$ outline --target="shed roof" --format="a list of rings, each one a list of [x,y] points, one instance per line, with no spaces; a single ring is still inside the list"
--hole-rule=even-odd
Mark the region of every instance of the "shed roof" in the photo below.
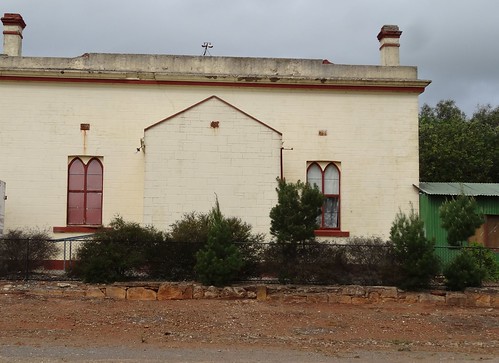
[[[418,187],[415,185],[418,190],[423,193],[429,195],[449,195],[454,196],[463,193],[468,196],[490,196],[499,197],[499,183],[456,183],[434,182],[420,182]]]

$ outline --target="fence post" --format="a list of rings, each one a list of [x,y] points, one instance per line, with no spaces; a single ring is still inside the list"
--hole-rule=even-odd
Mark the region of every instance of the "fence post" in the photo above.
[[[68,241],[64,240],[63,251],[63,271],[66,272],[66,242]]]
[[[72,266],[73,268],[72,263],[72,240],[70,240],[69,243],[69,269],[70,273],[72,270]]]
[[[479,252],[479,267],[482,268],[482,262],[484,258],[483,253],[484,253],[484,249],[482,248],[478,248]]]
[[[24,241],[26,241],[26,249],[25,266],[25,280],[27,281],[29,278],[29,240],[28,238]]]

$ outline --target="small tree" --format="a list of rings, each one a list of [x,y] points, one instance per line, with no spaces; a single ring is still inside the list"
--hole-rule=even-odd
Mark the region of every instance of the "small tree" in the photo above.
[[[314,230],[318,227],[317,218],[321,213],[321,209],[324,198],[317,187],[313,187],[306,183],[299,181],[295,183],[288,183],[283,179],[279,179],[276,190],[278,195],[278,204],[272,208],[270,212],[271,224],[270,233],[276,238],[278,242],[287,243],[292,243],[303,242],[314,238]]]
[[[199,279],[203,284],[221,286],[230,282],[236,277],[243,264],[243,260],[239,251],[232,238],[232,232],[229,224],[226,218],[221,214],[219,203],[217,198],[216,203],[210,214],[210,220],[207,243],[204,248],[197,252],[196,257],[197,262],[195,268]]]
[[[390,230],[390,238],[394,245],[394,254],[400,271],[398,285],[402,288],[412,290],[427,288],[434,277],[440,270],[440,262],[438,258],[434,253],[434,242],[427,239],[424,232],[424,223],[415,212],[412,207],[409,216],[400,211],[397,214]]]
[[[317,218],[320,214],[324,198],[318,189],[300,181],[293,183],[288,183],[283,179],[279,179],[277,188],[278,202],[270,211],[271,224],[270,233],[277,239],[268,247],[266,260],[278,266],[278,277],[281,282],[303,282],[303,273],[304,261],[310,260],[311,256],[317,248],[311,245],[315,242],[314,231],[318,227]]]
[[[442,221],[442,227],[447,230],[448,234],[447,240],[450,246],[461,246],[468,238],[474,234],[476,229],[483,223],[483,216],[477,212],[478,208],[476,201],[473,197],[469,197],[461,193],[457,198],[445,201],[440,208],[440,217]]]

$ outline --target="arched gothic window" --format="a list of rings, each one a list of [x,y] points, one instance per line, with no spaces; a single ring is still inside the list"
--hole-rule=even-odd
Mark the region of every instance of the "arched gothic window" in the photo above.
[[[322,167],[317,163],[315,162],[310,164],[307,170],[307,182],[311,185],[316,185],[323,194],[325,198],[321,214],[318,218],[318,223],[321,229],[340,229],[340,171],[334,163],[329,163]]]
[[[103,179],[103,166],[100,160],[96,158],[91,158],[86,165],[80,158],[74,158],[68,166],[68,188],[67,211],[67,225],[102,225],[102,220]]]

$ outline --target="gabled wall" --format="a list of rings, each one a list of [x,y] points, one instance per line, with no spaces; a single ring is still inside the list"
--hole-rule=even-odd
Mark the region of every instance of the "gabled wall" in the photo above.
[[[276,182],[280,169],[281,134],[216,97],[212,97],[145,130],[145,143],[144,222],[165,230],[173,223],[182,218],[183,214],[191,212],[208,212],[214,205],[217,196],[223,215],[238,217],[253,226],[254,232],[267,233],[270,227],[268,215],[270,210],[277,202],[277,196],[275,192]]]

